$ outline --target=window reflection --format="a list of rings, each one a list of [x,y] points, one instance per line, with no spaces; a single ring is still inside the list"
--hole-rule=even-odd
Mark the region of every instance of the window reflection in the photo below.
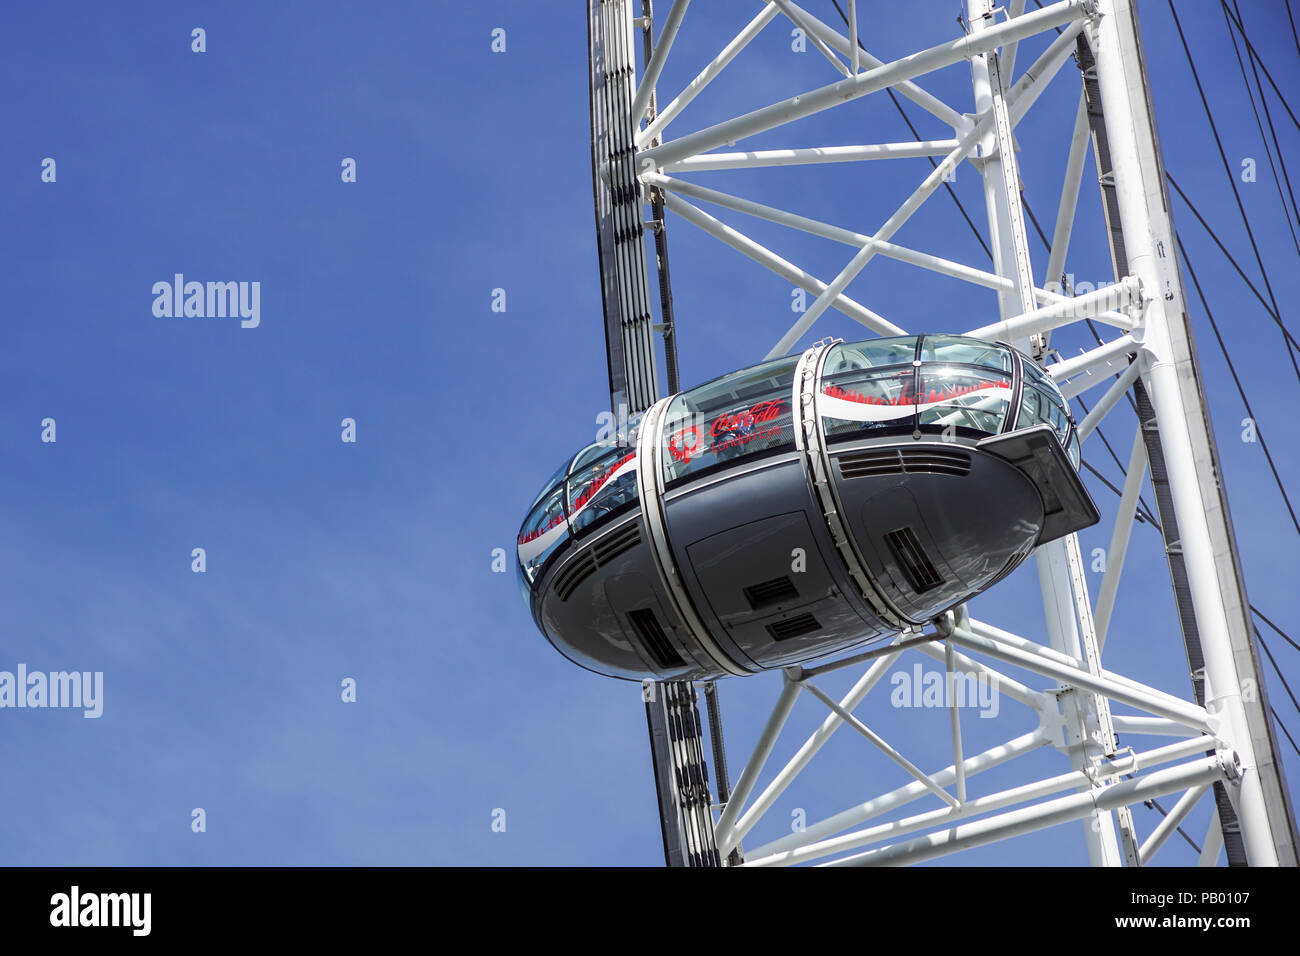
[[[1012,355],[1006,347],[962,336],[942,335],[925,335],[922,340],[920,359],[923,363],[937,362],[976,365],[1001,371],[1009,375],[1012,371]]]
[[[828,377],[823,375],[820,404],[825,434],[830,441],[912,431],[915,415],[915,393],[916,371],[909,359],[906,365],[883,370],[847,370]]]
[[[546,559],[569,537],[564,508],[564,484],[561,483],[544,494],[526,519],[518,538],[518,551],[521,567],[530,583]]]
[[[823,377],[833,377],[845,372],[860,371],[904,364],[911,365],[916,356],[916,336],[884,338],[855,343],[841,343],[832,347],[823,368]]]
[[[1062,445],[1066,445],[1070,430],[1070,423],[1058,391],[1054,395],[1041,388],[1026,381],[1023,388],[1021,414],[1017,428],[1027,428],[1037,424],[1044,423],[1051,425]]]
[[[791,446],[794,440],[791,400],[794,370],[799,356],[778,359],[719,379],[678,395],[666,409],[663,432],[664,452],[662,457],[665,483],[669,483],[723,463],[763,454]]]
[[[575,534],[593,523],[610,515],[637,500],[638,495],[636,481],[634,449],[616,449],[582,468],[581,457],[575,464],[576,470],[570,475],[567,486],[570,527]]]
[[[936,364],[921,366],[918,398],[920,411],[919,424],[923,430],[944,430],[950,426],[958,430],[972,430],[986,435],[1000,433],[1007,419],[1013,395],[1011,376],[989,368]]]

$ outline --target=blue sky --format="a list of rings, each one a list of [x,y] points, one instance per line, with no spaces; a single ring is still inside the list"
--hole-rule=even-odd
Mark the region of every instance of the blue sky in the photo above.
[[[492,549],[510,547],[527,505],[556,464],[589,440],[608,401],[590,198],[585,22],[578,5],[385,3],[150,4],[119,10],[88,4],[10,4],[0,18],[7,146],[0,154],[6,324],[0,357],[2,669],[103,671],[104,716],[92,721],[73,711],[0,710],[0,861],[16,864],[659,864],[662,860],[639,688],[573,668],[533,628],[512,573],[492,573]],[[792,321],[789,285],[677,221],[669,234],[684,386],[757,361]],[[1258,446],[1240,441],[1243,410],[1197,301],[1191,306],[1251,601],[1295,633],[1289,607],[1300,550]],[[1272,323],[1177,200],[1174,214],[1284,477],[1294,492],[1296,380]],[[1258,181],[1238,184],[1291,329],[1300,272],[1246,95],[1229,48],[1217,3],[1178,4],[1232,164],[1257,158]],[[1140,5],[1167,165],[1253,276],[1256,270],[1165,4]],[[721,188],[871,232],[930,168],[915,161],[733,175]],[[1185,669],[1159,536],[1138,527],[1106,665],[1185,696]],[[673,136],[831,81],[817,52],[792,53],[788,26],[773,24],[671,128]],[[909,330],[960,330],[989,322],[995,297],[877,259],[849,292]],[[819,757],[820,773],[781,799],[753,839],[780,837],[798,808],[811,820],[904,782],[893,767],[842,732]],[[1018,130],[1026,195],[1050,232],[1077,98],[1077,80],[1063,74]],[[152,286],[180,272],[197,281],[259,281],[262,322],[154,316]],[[875,95],[844,114],[767,134],[757,145],[818,145],[910,139],[891,104]],[[693,5],[660,87],[671,96],[742,26],[755,5]],[[956,3],[874,14],[867,46],[887,60],[954,37]],[[893,710],[882,694],[860,712],[923,767],[950,760],[944,714]],[[938,195],[898,235],[899,242],[984,267],[988,261],[946,196]],[[778,690],[771,675],[720,686],[734,776]],[[1084,862],[1078,824],[955,857],[960,864]],[[1295,89],[1299,62],[1281,1],[1249,4],[1245,24],[1280,87]],[[976,614],[1041,637],[1037,580],[1024,570],[975,603]],[[1068,270],[1089,280],[1111,279],[1090,163]],[[747,231],[818,275],[834,275],[851,252],[757,224]],[[962,64],[926,78],[925,86],[961,110],[971,109],[968,69]],[[991,789],[1067,769],[1051,752],[980,780]],[[967,721],[969,751],[1033,729],[1021,720]],[[979,222],[984,211],[973,169],[962,167],[956,189]],[[1120,411],[1106,430],[1122,459],[1132,440],[1132,415]],[[831,316],[809,334],[860,337],[853,323]],[[1290,680],[1300,676],[1300,654],[1269,640]],[[1084,454],[1118,484],[1118,471],[1093,438]],[[1295,734],[1300,718],[1274,680],[1273,702]],[[806,733],[823,715],[803,699],[791,724]],[[951,135],[909,103],[923,137]],[[1271,101],[1284,150],[1300,135]],[[1106,524],[1082,534],[1085,553],[1108,542]],[[340,701],[340,681],[356,679],[357,703]],[[206,29],[206,53],[190,52],[192,28]],[[356,159],[357,182],[340,182],[343,158]],[[56,419],[57,443],[41,442],[42,419]],[[1091,483],[1102,512],[1113,513],[1113,495]],[[57,182],[40,181],[44,157],[56,159]],[[342,419],[356,420],[357,442],[340,441]],[[191,572],[193,548],[206,549],[207,572]],[[1187,862],[1191,849],[1171,842],[1168,862]],[[191,832],[192,809],[205,809],[207,832]],[[1209,817],[1201,810],[1188,827],[1199,842]],[[489,49],[495,27],[506,29],[506,52]],[[1149,832],[1156,814],[1138,806],[1139,830]],[[506,312],[490,310],[495,288],[506,289]],[[775,759],[787,758],[801,738],[785,737]],[[506,810],[506,832],[491,829],[495,808]],[[1022,69],[1046,41],[1021,49]],[[830,22],[833,6],[807,4]]]

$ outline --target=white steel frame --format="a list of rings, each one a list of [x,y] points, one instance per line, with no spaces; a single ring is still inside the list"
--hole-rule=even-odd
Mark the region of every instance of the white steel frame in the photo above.
[[[1000,319],[965,334],[1010,342],[1045,361],[1052,331],[1089,318],[1117,330],[1110,342],[1045,367],[1068,398],[1105,383],[1109,385],[1079,427],[1085,440],[1141,376],[1156,408],[1204,648],[1208,709],[1105,669],[1101,664],[1147,460],[1141,433],[1135,434],[1098,600],[1091,604],[1076,535],[1045,545],[1035,554],[1050,641],[1045,645],[968,616],[963,606],[935,623],[934,632],[900,634],[892,644],[819,666],[786,669],[781,693],[716,823],[716,846],[725,860],[841,726],[849,726],[914,780],[761,846],[745,847],[745,866],[815,862],[848,865],[913,863],[1078,819],[1094,865],[1146,865],[1216,781],[1227,783],[1252,865],[1276,865],[1275,828],[1286,825],[1265,804],[1239,693],[1241,676],[1229,646],[1201,497],[1201,482],[1185,425],[1189,414],[1169,343],[1152,238],[1160,226],[1144,219],[1151,178],[1141,175],[1128,95],[1139,69],[1124,36],[1129,0],[1061,0],[1029,13],[1022,0],[994,8],[993,0],[968,0],[966,35],[890,62],[881,62],[791,0],[771,0],[679,94],[655,112],[651,93],[686,13],[687,0],[675,0],[633,101],[637,171],[643,191],[659,190],[666,209],[817,297],[767,355],[784,355],[832,307],[881,336],[905,331],[846,293],[851,282],[877,254],[999,293]],[[1025,231],[1013,137],[1015,127],[1066,63],[1082,32],[1095,50],[1132,274],[1088,296],[1070,297],[1060,288],[1090,141],[1088,115],[1080,97],[1046,268],[1036,277]],[[966,756],[957,707],[951,709],[952,764],[924,771],[852,712],[904,654],[920,654],[942,663],[950,684],[962,673],[993,681],[1003,696],[1029,709],[1037,726],[992,748]],[[889,218],[872,232],[859,232],[735,196],[680,177],[725,169],[876,161],[919,156],[943,157]],[[795,24],[832,66],[834,82],[704,129],[669,139],[667,130],[743,48],[777,17]],[[889,87],[951,128],[951,137],[923,141],[728,152],[740,140]],[[983,181],[995,270],[989,271],[895,244],[894,235],[960,163],[972,163]],[[697,205],[698,202],[845,243],[856,251],[837,275],[823,281]],[[1069,771],[990,794],[976,791],[975,776],[1045,746],[1065,754]],[[830,714],[760,790],[759,781],[799,696],[805,692],[826,706]],[[976,109],[967,116],[919,86],[927,72],[967,61]],[[1140,843],[1127,807],[1165,794],[1180,794],[1168,816]],[[865,663],[866,671],[838,701],[815,683],[827,671]],[[1020,40],[1055,29],[1060,33],[1012,83]],[[1137,752],[1116,747],[1115,732],[1176,740]],[[1223,841],[1216,815],[1206,836],[1201,865],[1215,865]],[[1036,689],[997,670],[998,661],[1046,679],[1050,689]],[[938,806],[876,822],[922,798],[934,798]],[[857,37],[858,4],[846,0],[851,36]],[[1148,716],[1112,715],[1112,703],[1133,708]]]

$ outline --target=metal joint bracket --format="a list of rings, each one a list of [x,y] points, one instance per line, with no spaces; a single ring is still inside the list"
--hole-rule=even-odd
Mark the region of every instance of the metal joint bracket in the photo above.
[[[1242,778],[1243,770],[1239,755],[1236,750],[1218,750],[1217,754],[1225,782],[1236,783]]]

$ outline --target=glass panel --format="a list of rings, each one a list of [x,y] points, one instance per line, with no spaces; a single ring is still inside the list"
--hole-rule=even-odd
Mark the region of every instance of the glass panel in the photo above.
[[[532,502],[529,508],[530,512],[540,502],[553,490],[555,486],[563,482],[570,468],[570,463],[574,460],[570,457],[549,477],[545,483],[541,485],[542,489]]]
[[[635,467],[636,449],[615,448],[610,451],[607,447],[605,456],[578,469],[570,476],[567,487],[570,528],[576,534],[586,527],[619,510],[625,505],[636,501],[638,496]]]
[[[518,537],[518,555],[522,571],[530,583],[533,579],[544,561],[569,537],[564,510],[564,486],[562,483],[544,494],[526,519]]]
[[[1062,405],[1058,404],[1059,391],[1055,398],[1042,389],[1027,382],[1024,385],[1024,399],[1022,403],[1022,416],[1017,428],[1025,428],[1044,422],[1052,426],[1063,446],[1067,440],[1070,428],[1070,423]]]
[[[1078,435],[1077,430],[1072,429],[1070,435],[1069,443],[1067,447],[1067,452],[1072,463],[1076,471],[1080,468],[1081,461],[1080,446],[1080,441]]]
[[[1026,357],[1023,363],[1025,367],[1027,379],[1033,384],[1064,412],[1068,409],[1068,403],[1060,391],[1059,387],[1049,375]]]
[[[978,365],[998,370],[1010,375],[1012,369],[1012,356],[1007,348],[968,337],[945,335],[925,335],[922,341],[921,362],[957,363]]]
[[[1021,408],[1016,426],[1017,430],[1031,427],[1042,423],[1043,419],[1039,414],[1038,405],[1038,393],[1026,383],[1023,388]]]
[[[567,473],[572,474],[585,469],[593,462],[617,451],[635,451],[640,426],[645,413],[639,411],[621,424],[622,434],[610,434],[606,437],[602,437],[578,453],[572,460],[571,466],[567,469]],[[601,427],[602,436],[613,430],[613,422],[608,426]],[[558,477],[564,477],[563,471]],[[601,421],[606,413],[602,413]]]
[[[915,368],[909,364],[879,371],[848,370],[828,378],[823,375],[822,396],[819,403],[825,431],[828,441],[842,440],[913,431],[915,415],[914,394]]]
[[[903,364],[911,364],[915,358],[916,336],[886,338],[836,345],[831,349],[823,369],[823,379],[845,372],[859,371]]]
[[[790,402],[794,371],[799,359],[794,355],[737,372],[678,395],[666,410],[663,434],[666,447],[663,457],[665,482],[671,482],[710,467],[737,459],[761,454],[792,445],[794,440]]]
[[[1013,395],[1011,375],[988,369],[978,369],[966,366],[936,364],[921,366],[919,393],[920,425],[927,430],[941,430],[951,425],[958,431],[969,429],[985,434],[996,434],[1001,431],[1010,410]]]
[[[1041,386],[1046,386],[1051,390],[1055,389],[1055,385],[1049,375],[1031,359],[1026,356],[1023,361],[1026,377],[1031,383]]]
[[[617,448],[612,440],[594,443],[581,451],[574,459],[568,473],[572,475],[588,469],[593,462],[616,453]]]

